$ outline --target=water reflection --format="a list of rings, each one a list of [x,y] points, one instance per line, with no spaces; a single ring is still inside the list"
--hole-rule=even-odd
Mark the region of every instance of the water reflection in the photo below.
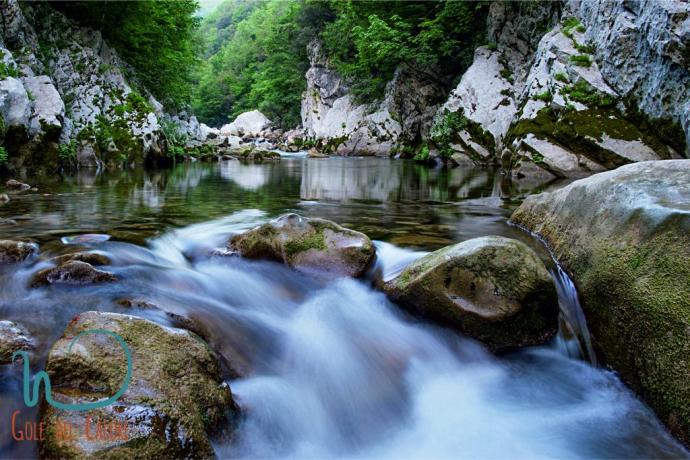
[[[55,233],[106,232],[121,240],[140,243],[164,230],[223,216],[231,212],[249,208],[261,209],[271,216],[290,210],[330,219],[367,233],[373,238],[415,248],[432,249],[457,241],[489,233],[516,235],[520,233],[506,226],[505,219],[525,195],[554,184],[508,180],[494,169],[463,166],[452,170],[425,168],[408,161],[394,161],[377,158],[332,158],[326,159],[284,158],[278,162],[247,164],[237,161],[225,161],[209,164],[182,164],[171,170],[106,172],[82,171],[75,175],[47,179],[38,183],[39,193],[14,196],[10,203],[0,206],[0,218],[17,220],[17,225],[0,225],[0,236],[33,238],[40,243],[52,240]]]

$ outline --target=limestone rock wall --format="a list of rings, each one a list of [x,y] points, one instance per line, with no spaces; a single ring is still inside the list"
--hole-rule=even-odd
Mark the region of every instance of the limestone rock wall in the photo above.
[[[124,75],[131,69],[103,39],[100,32],[79,27],[61,14],[44,5],[7,0],[0,4],[0,26],[2,30],[0,45],[3,67],[0,77],[0,113],[3,118],[4,143],[8,151],[10,168],[18,171],[53,170],[66,161],[75,162],[84,167],[113,166],[162,160],[166,146],[160,123],[164,108],[139,85]]]

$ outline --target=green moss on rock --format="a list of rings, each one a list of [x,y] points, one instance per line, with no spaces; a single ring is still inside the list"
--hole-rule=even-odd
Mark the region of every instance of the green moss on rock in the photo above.
[[[396,278],[384,284],[384,289],[390,298],[413,312],[451,326],[495,349],[541,343],[554,335],[557,327],[558,305],[554,284],[543,263],[535,253],[521,242],[503,237],[492,236],[469,240],[434,252],[413,263]]]
[[[64,411],[45,405],[41,415],[47,426],[47,435],[40,447],[41,458],[215,458],[208,434],[230,413],[237,411],[229,389],[222,381],[216,356],[200,338],[186,330],[164,327],[147,320],[127,315],[98,312],[84,312],[74,319],[50,352],[46,368],[51,377],[54,398],[63,402],[84,403],[107,397],[118,389],[126,372],[126,359],[118,343],[104,335],[89,334],[80,337],[72,352],[66,351],[73,337],[87,329],[103,329],[115,332],[122,337],[132,353],[133,372],[131,382],[123,396],[112,405],[86,412]],[[90,440],[83,436],[70,440],[60,439],[56,432],[57,419],[68,419],[84,434],[88,417],[93,420],[115,421],[126,426],[126,434],[122,439]]]
[[[690,206],[684,197],[690,196],[690,160],[671,160],[634,164],[578,181],[558,191],[529,197],[512,216],[513,221],[541,235],[552,248],[558,259],[571,274],[577,286],[596,347],[609,365],[619,372],[622,378],[645,399],[676,436],[688,446],[690,442],[690,321]]]
[[[227,245],[231,252],[249,258],[280,261],[300,271],[311,272],[333,276],[362,276],[370,266],[375,256],[375,250],[372,242],[366,235],[347,229],[327,220],[302,217],[296,214],[286,214],[270,222],[233,237]]]

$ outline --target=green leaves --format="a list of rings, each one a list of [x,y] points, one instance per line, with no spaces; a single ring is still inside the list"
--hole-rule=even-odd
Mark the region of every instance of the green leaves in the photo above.
[[[50,5],[60,10],[81,24],[101,31],[106,40],[117,50],[121,57],[137,71],[137,79],[162,102],[170,107],[181,107],[190,101],[192,71],[198,61],[193,44],[195,34],[199,21],[194,15],[198,5],[196,0],[163,1],[145,0],[133,2],[115,2],[107,1],[49,2]]]

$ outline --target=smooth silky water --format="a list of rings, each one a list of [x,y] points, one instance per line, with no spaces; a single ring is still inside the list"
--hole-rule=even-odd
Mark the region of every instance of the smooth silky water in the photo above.
[[[92,248],[109,256],[120,281],[109,285],[27,289],[27,279],[47,264],[38,260],[0,269],[0,317],[23,323],[38,340],[38,352],[32,363],[36,371],[44,366],[48,348],[77,313],[91,309],[135,314],[174,326],[172,318],[157,309],[123,308],[116,301],[135,298],[155,303],[165,311],[192,317],[220,355],[234,395],[246,411],[232,440],[218,440],[215,445],[218,457],[481,458],[607,457],[688,457],[688,453],[666,431],[653,414],[610,371],[592,365],[594,356],[574,286],[537,239],[506,223],[511,213],[524,197],[562,184],[511,182],[494,170],[468,167],[434,171],[406,162],[372,158],[324,159],[284,158],[281,162],[249,166],[235,161],[210,164],[190,164],[159,172],[133,171],[51,178],[37,184],[40,193],[16,196],[0,209],[0,218],[16,220],[16,225],[0,225],[0,238],[29,238],[40,244],[43,255],[64,253],[61,236],[83,233],[108,233],[113,239]],[[376,241],[378,260],[371,276],[394,277],[404,266],[430,250],[478,236],[496,234],[521,239],[539,252],[557,282],[561,311],[561,332],[552,343],[497,357],[488,353],[480,344],[451,331],[408,316],[371,286],[371,279],[324,282],[295,272],[279,264],[209,256],[231,236],[287,211],[329,219],[367,234]],[[36,411],[23,407],[19,366],[0,366],[0,455],[5,458],[36,457],[38,447],[32,442],[11,442],[9,421],[13,410],[21,409],[24,418],[36,418]]]

